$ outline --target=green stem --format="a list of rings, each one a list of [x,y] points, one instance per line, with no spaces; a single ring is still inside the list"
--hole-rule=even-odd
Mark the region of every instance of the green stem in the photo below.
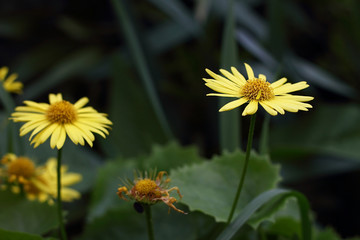
[[[65,227],[62,214],[61,187],[61,163],[62,149],[58,149],[57,164],[57,205],[58,217],[60,228],[61,239],[64,240],[68,239],[67,238],[66,234]]]
[[[153,224],[151,210],[151,206],[147,204],[144,204],[145,213],[147,226],[148,232],[148,238],[149,240],[153,240],[155,239],[154,236]]]
[[[247,146],[245,160],[240,180],[238,187],[233,204],[227,221],[227,225],[231,222],[238,202],[244,182],[247,169],[249,161],[253,138],[255,126],[256,113],[251,116],[250,123]]]

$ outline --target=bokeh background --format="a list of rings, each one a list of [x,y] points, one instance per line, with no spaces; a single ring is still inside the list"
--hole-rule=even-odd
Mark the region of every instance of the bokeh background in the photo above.
[[[131,1],[61,0],[16,0],[10,1],[0,0],[0,66],[9,66],[10,70],[19,74],[19,79],[25,86],[23,95],[14,96],[18,105],[24,100],[47,101],[48,93],[63,93],[64,98],[73,102],[84,96],[89,97],[91,105],[101,112],[106,112],[114,123],[110,136],[105,140],[97,140],[91,154],[97,157],[91,164],[98,166],[111,157],[133,157],[148,153],[154,144],[164,144],[175,138],[182,146],[195,145],[202,156],[209,157],[220,153],[218,99],[204,95],[211,91],[204,86],[202,78],[207,77],[205,67],[217,72],[222,65],[225,21],[229,14],[226,0],[135,0]],[[360,196],[358,185],[360,178],[360,111],[358,99],[360,72],[360,2],[356,0],[268,0],[235,0],[234,15],[236,20],[234,38],[237,44],[233,52],[237,57],[236,67],[244,73],[243,62],[250,63],[256,74],[264,73],[271,82],[284,75],[290,82],[307,81],[311,86],[302,93],[316,97],[311,103],[315,107],[308,112],[271,117],[268,146],[272,161],[282,164],[283,186],[299,190],[307,196],[319,225],[331,226],[343,237],[360,236],[360,224],[358,220]],[[81,231],[83,212],[79,212],[71,230],[76,234]],[[259,137],[265,116],[264,112],[260,112],[255,135]],[[245,140],[249,118],[242,118],[240,131]],[[91,181],[82,185],[83,189],[89,189]],[[85,164],[78,164],[77,169],[89,167]],[[84,193],[84,203],[90,194]],[[258,138],[255,142],[255,149],[259,146]],[[244,150],[244,139],[240,145]],[[6,152],[3,145],[1,153]],[[95,169],[89,175],[97,173]]]

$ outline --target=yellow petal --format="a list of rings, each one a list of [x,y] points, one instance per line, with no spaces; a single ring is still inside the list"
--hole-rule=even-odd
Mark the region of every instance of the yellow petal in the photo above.
[[[248,101],[246,100],[248,99],[242,98],[235,100],[228,103],[222,107],[219,111],[219,112],[228,111],[240,106]]]
[[[278,80],[271,84],[269,85],[274,89],[284,84],[287,80],[287,78],[282,78]]]
[[[0,69],[0,79],[2,82],[5,78],[9,70],[8,67],[3,67],[1,68]]]
[[[236,84],[241,87],[242,86],[247,82],[245,80],[245,83],[240,79],[229,72],[223,69],[220,69],[220,72],[226,77],[230,80],[234,82]]]
[[[251,67],[246,63],[245,62],[245,67],[247,72],[248,78],[249,79],[254,79],[255,78],[254,73]]]
[[[231,70],[234,75],[235,76],[240,80],[242,85],[246,84],[247,82],[244,76],[238,72],[238,71],[235,67],[231,67]]]
[[[275,116],[277,115],[277,111],[276,111],[272,108],[262,102],[259,102],[260,104],[270,115]]]
[[[259,78],[265,80],[266,82],[266,78],[267,79],[265,75],[261,74],[259,74]]]
[[[74,107],[77,109],[79,109],[86,105],[89,101],[90,100],[86,97],[84,97],[80,99],[74,104]]]
[[[274,93],[275,95],[279,95],[288,93],[304,89],[310,86],[305,82],[303,81],[304,82],[300,82],[293,84],[286,84],[277,88],[274,89]]]
[[[61,125],[58,125],[57,123],[57,125],[53,132],[51,136],[50,143],[51,148],[53,148],[54,149],[58,142],[61,134],[61,127],[62,129]]]
[[[250,102],[245,108],[242,114],[242,116],[251,115],[255,113],[256,113],[256,112],[258,109],[258,101],[250,101]]]
[[[60,134],[58,140],[56,144],[57,149],[61,149],[63,146],[65,142],[66,138],[66,133],[65,128],[66,127],[62,126],[60,128]]]

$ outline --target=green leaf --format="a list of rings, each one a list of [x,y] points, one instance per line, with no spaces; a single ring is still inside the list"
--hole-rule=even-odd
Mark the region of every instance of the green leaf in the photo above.
[[[294,197],[297,199],[299,212],[301,219],[301,234],[301,240],[311,240],[312,236],[312,231],[309,217],[310,209],[309,204],[306,198],[300,193],[295,191],[291,191],[280,189],[272,189],[261,194],[252,200],[243,210],[239,215],[221,234],[216,240],[228,240],[232,238],[242,227],[258,209],[269,202],[271,202],[274,198],[283,197],[283,198]]]
[[[109,211],[104,215],[96,219],[87,225],[81,237],[76,240],[92,240],[137,239],[147,239],[147,232],[144,212],[140,214],[133,209],[133,202],[126,202],[121,206]],[[171,210],[168,214],[168,207],[162,203],[158,203],[151,207],[154,227],[155,239],[166,239],[179,240],[186,239],[191,240],[208,239],[206,234],[210,232],[216,225],[214,219],[200,213],[193,213],[186,215]],[[182,206],[176,206],[182,209]]]
[[[114,161],[109,161],[103,166],[98,170],[96,181],[92,192],[90,205],[88,214],[87,219],[90,222],[99,217],[105,214],[108,210],[116,208],[124,204],[124,201],[119,198],[116,193],[118,188],[123,185],[123,181],[128,178],[133,180],[133,171],[137,169],[138,167],[136,160],[125,160],[120,158]]]
[[[0,239],[9,240],[45,240],[45,239],[38,235],[29,234],[25,233],[8,231],[1,229],[0,230]],[[52,239],[48,238],[46,239],[50,240]]]
[[[197,150],[194,146],[186,147],[181,147],[177,142],[172,142],[164,146],[158,145],[153,145],[152,152],[150,156],[145,158],[142,163],[142,169],[147,170],[152,168],[156,168],[160,171],[168,171],[170,174],[170,170],[174,171],[173,170],[177,168],[188,164],[199,163],[203,161],[198,154]]]
[[[18,194],[14,194],[9,191],[1,191],[0,196],[0,228],[11,231],[28,232],[26,233],[38,234],[40,235],[46,233],[50,230],[55,228],[58,224],[56,210],[55,206],[50,206],[46,203],[41,203],[37,201],[30,201],[24,197]]]
[[[191,211],[197,210],[214,217],[218,221],[226,221],[230,212],[231,205],[232,205],[239,180],[241,171],[245,158],[245,154],[239,151],[232,153],[226,153],[221,156],[216,157],[210,161],[183,167],[177,170],[172,171],[171,176],[173,184],[179,187],[184,196],[182,202],[189,206]],[[235,212],[235,216],[240,213],[244,206],[261,193],[267,190],[274,188],[280,179],[279,172],[279,166],[272,164],[267,156],[260,156],[252,152],[244,185],[242,194],[239,200],[238,206]]]

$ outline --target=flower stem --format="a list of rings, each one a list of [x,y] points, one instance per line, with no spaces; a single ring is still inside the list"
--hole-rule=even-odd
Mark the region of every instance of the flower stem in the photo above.
[[[154,236],[153,224],[151,210],[151,206],[147,204],[144,204],[144,206],[146,218],[148,233],[148,238],[149,240],[153,240],[155,239]]]
[[[58,149],[57,162],[57,203],[58,219],[60,227],[60,231],[61,237],[62,240],[67,240],[67,238],[64,224],[63,220],[62,211],[61,190],[61,163],[62,149]]]
[[[246,152],[244,165],[243,167],[241,176],[237,191],[235,197],[229,216],[227,222],[227,226],[231,221],[233,216],[238,202],[244,182],[247,169],[250,157],[250,154],[252,146],[253,137],[254,133],[255,125],[256,114],[252,114],[254,115],[251,115],[249,131],[248,136],[247,147]]]

